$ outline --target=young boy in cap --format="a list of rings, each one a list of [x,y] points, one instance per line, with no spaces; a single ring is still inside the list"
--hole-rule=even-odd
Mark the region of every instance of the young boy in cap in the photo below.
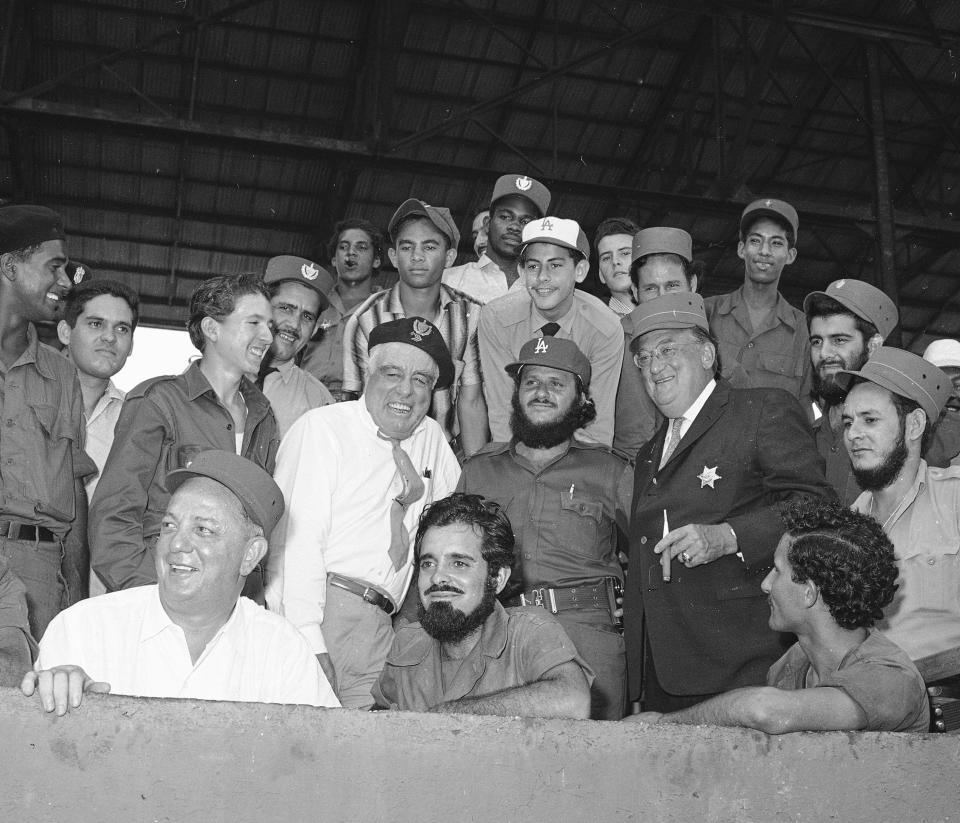
[[[551,200],[550,192],[543,184],[524,174],[505,174],[496,181],[490,203],[490,215],[487,227],[487,248],[477,261],[446,270],[443,275],[443,282],[483,303],[488,302],[507,293],[518,280],[519,273],[517,265],[523,228],[528,222],[545,216]]]
[[[843,502],[848,505],[860,494],[849,459],[843,446],[842,407],[846,391],[837,383],[836,376],[841,370],[859,370],[898,324],[898,312],[892,300],[880,290],[859,280],[843,279],[832,282],[825,291],[812,292],[803,300],[809,333],[812,376],[812,410],[818,451],[825,460],[827,478]]]
[[[334,286],[333,278],[323,267],[304,258],[290,255],[272,257],[267,264],[264,280],[271,294],[272,320],[274,336],[269,352],[264,358],[256,381],[270,402],[278,423],[280,438],[284,436],[294,421],[306,411],[334,402],[332,395],[320,380],[296,365],[296,358],[305,347],[317,328],[321,312],[328,306],[328,297]]]
[[[953,387],[948,375],[913,353],[881,346],[858,371],[841,370],[835,378],[847,392],[843,407],[844,440],[857,482],[864,491],[853,503],[854,510],[876,517],[894,545],[900,576],[899,596],[886,609],[877,627],[915,659],[960,645],[960,467],[931,468],[921,456]]]
[[[39,640],[51,619],[62,609],[86,596],[88,565],[85,523],[87,503],[82,480],[97,470],[84,451],[83,401],[75,368],[67,359],[39,341],[34,323],[56,321],[62,314],[71,283],[65,271],[67,261],[62,220],[57,213],[45,207],[24,205],[0,207],[0,417],[4,422],[0,446],[0,545],[11,569],[25,584],[31,631]]]
[[[551,216],[528,223],[523,229],[520,262],[525,288],[499,298],[484,306],[480,319],[479,338],[491,435],[494,441],[508,441],[510,437],[510,407],[513,385],[505,369],[516,357],[524,343],[536,336],[552,336],[573,340],[591,363],[593,391],[597,412],[596,419],[577,433],[578,438],[610,446],[613,438],[615,402],[623,351],[623,334],[616,315],[597,298],[575,288],[588,274],[589,245],[584,233],[576,221]]]
[[[348,399],[342,392],[343,362],[343,335],[347,319],[370,295],[382,289],[377,276],[383,255],[383,240],[381,231],[369,221],[359,218],[349,218],[338,222],[328,244],[327,251],[335,276],[335,285],[328,295],[329,305],[322,310],[317,331],[307,347],[300,366],[321,380],[338,402]]]
[[[517,552],[511,587],[503,601],[509,605],[536,605],[554,614],[597,677],[591,687],[591,718],[618,720],[624,715],[626,676],[623,640],[618,631],[616,597],[624,576],[618,558],[618,522],[625,533],[631,503],[632,470],[624,459],[603,446],[577,442],[573,433],[591,420],[595,413],[590,394],[592,368],[573,340],[546,336],[527,341],[506,371],[513,379],[511,441],[490,444],[464,464],[458,490],[478,494],[501,504],[514,526]]]
[[[344,369],[343,390],[357,397],[363,391],[368,371],[368,341],[374,327],[391,320],[416,316],[427,318],[439,328],[456,367],[456,378],[450,385],[438,388],[434,395],[431,415],[439,422],[450,443],[458,436],[464,453],[470,455],[487,442],[487,414],[483,396],[477,336],[480,308],[479,302],[440,281],[445,267],[455,261],[460,235],[449,209],[432,206],[415,199],[409,199],[398,207],[387,226],[391,244],[387,254],[399,272],[399,282],[389,290],[373,295],[358,308],[349,319],[344,334]]]
[[[777,289],[784,268],[795,261],[797,254],[796,242],[799,222],[797,212],[788,202],[769,198],[754,201],[745,208],[740,218],[740,237],[736,253],[744,262],[744,284],[732,293],[706,298],[705,304],[710,327],[719,341],[721,358],[725,365],[740,362],[753,385],[783,388],[792,394],[803,404],[807,403],[810,391],[811,377],[809,341],[803,313],[789,304]]]

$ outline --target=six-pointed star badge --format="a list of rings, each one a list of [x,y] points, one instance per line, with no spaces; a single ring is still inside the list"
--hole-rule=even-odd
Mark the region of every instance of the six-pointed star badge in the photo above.
[[[705,465],[701,474],[697,476],[701,483],[701,489],[709,485],[713,490],[715,481],[722,479],[722,476],[717,473],[717,466],[709,468]]]

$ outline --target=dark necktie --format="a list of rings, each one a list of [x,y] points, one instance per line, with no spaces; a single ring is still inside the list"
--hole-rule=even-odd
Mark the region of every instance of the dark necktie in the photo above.
[[[261,365],[261,366],[255,381],[256,386],[262,391],[264,386],[264,382],[267,376],[272,373],[277,372],[277,368],[267,364],[265,359]]]
[[[555,336],[560,329],[559,323],[553,322],[548,322],[542,326],[541,331],[541,336]]]
[[[391,503],[391,541],[388,553],[396,571],[400,571],[407,560],[410,543],[410,534],[403,521],[406,509],[421,498],[426,490],[423,480],[413,464],[409,456],[401,447],[398,439],[389,437],[378,431],[377,436],[391,443],[393,458],[402,482],[402,491]]]

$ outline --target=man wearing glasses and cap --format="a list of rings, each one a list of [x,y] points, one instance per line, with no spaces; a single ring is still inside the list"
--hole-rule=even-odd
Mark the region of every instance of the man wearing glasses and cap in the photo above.
[[[461,471],[438,423],[426,415],[436,390],[448,387],[455,378],[454,364],[439,329],[423,317],[410,317],[377,324],[370,333],[368,373],[362,398],[308,411],[295,422],[280,446],[275,475],[288,506],[277,529],[268,560],[267,604],[287,617],[306,638],[345,707],[368,708],[373,704],[371,689],[381,671],[394,636],[391,619],[402,602],[412,576],[413,549],[410,537],[425,506],[454,490]]]
[[[335,707],[340,705],[305,641],[290,623],[241,596],[246,578],[266,553],[271,533],[284,509],[283,495],[269,474],[254,463],[231,452],[212,450],[198,453],[188,466],[171,471],[165,483],[171,493],[155,553],[157,583],[88,599],[58,615],[41,642],[36,669],[23,676],[22,691],[29,696],[37,691],[43,709],[60,715],[79,706],[86,691],[139,696],[304,704]]]
[[[489,219],[486,227],[487,247],[478,260],[447,269],[443,274],[443,283],[474,298],[484,304],[507,293],[519,278],[518,263],[523,228],[529,221],[545,217],[552,197],[549,191],[541,182],[522,174],[505,174],[496,181],[490,201]]]
[[[843,407],[844,439],[857,481],[864,491],[853,503],[854,510],[876,517],[893,543],[900,573],[898,594],[877,627],[915,659],[960,645],[960,467],[931,468],[921,456],[953,387],[948,375],[913,353],[881,346],[859,371],[840,371],[835,378],[847,391]]]
[[[849,506],[860,493],[843,441],[842,406],[846,391],[837,381],[836,376],[842,370],[859,370],[879,348],[898,324],[898,314],[895,304],[884,292],[860,280],[842,279],[830,283],[825,291],[812,292],[803,300],[809,333],[812,376],[812,408],[817,447],[826,464],[826,475],[842,502]]]
[[[770,566],[783,529],[779,507],[802,497],[833,497],[800,405],[781,389],[734,389],[723,379],[700,295],[676,292],[641,305],[635,318],[635,339],[630,343],[649,394],[666,421],[637,455],[631,524],[630,560],[625,599],[625,624],[631,697],[638,699],[643,685],[645,708],[666,712],[691,706],[713,695],[742,686],[764,684],[768,667],[786,650],[780,638],[767,629],[769,610],[757,583]]]
[[[737,254],[744,262],[744,284],[734,292],[707,298],[704,302],[710,326],[720,343],[720,352],[725,365],[740,362],[753,385],[784,388],[805,405],[808,401],[811,383],[809,340],[803,313],[789,304],[777,289],[784,269],[796,260],[799,219],[794,207],[781,200],[767,198],[754,201],[745,208],[741,216]]]
[[[267,264],[264,279],[271,295],[274,338],[268,353],[264,358],[256,381],[269,401],[276,417],[281,439],[303,412],[335,402],[332,395],[320,380],[296,364],[296,358],[307,345],[316,329],[322,312],[329,304],[329,296],[334,284],[332,276],[321,266],[304,258],[288,255],[272,257]]]
[[[479,330],[479,340],[492,441],[510,441],[510,408],[514,385],[506,369],[526,342],[538,335],[573,340],[591,364],[593,392],[597,415],[594,421],[577,432],[578,439],[610,446],[613,438],[615,400],[622,358],[623,336],[617,316],[599,299],[575,288],[585,279],[589,269],[589,244],[577,221],[550,216],[529,223],[523,228],[520,266],[525,286],[482,307]]]
[[[444,266],[455,261],[460,234],[448,208],[431,206],[417,199],[408,199],[397,208],[387,228],[392,244],[387,253],[399,272],[399,281],[390,290],[376,293],[358,307],[348,321],[344,334],[343,390],[357,397],[362,392],[368,371],[368,341],[373,328],[387,321],[416,316],[427,318],[440,330],[454,363],[455,380],[434,392],[431,415],[441,426],[450,443],[458,436],[464,453],[470,455],[487,442],[487,413],[483,395],[477,332],[481,305],[471,297],[441,282]]]

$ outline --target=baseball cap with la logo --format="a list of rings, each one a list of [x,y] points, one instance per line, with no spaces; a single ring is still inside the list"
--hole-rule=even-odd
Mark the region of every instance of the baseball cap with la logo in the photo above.
[[[585,258],[589,258],[590,248],[586,235],[575,220],[548,216],[541,219],[531,221],[523,227],[521,252],[524,246],[536,242],[546,242],[579,252]]]
[[[577,376],[584,388],[589,387],[592,372],[590,362],[573,340],[549,336],[542,336],[526,342],[522,347],[517,361],[509,364],[505,368],[508,374],[515,377],[524,365],[539,365],[570,372]]]

